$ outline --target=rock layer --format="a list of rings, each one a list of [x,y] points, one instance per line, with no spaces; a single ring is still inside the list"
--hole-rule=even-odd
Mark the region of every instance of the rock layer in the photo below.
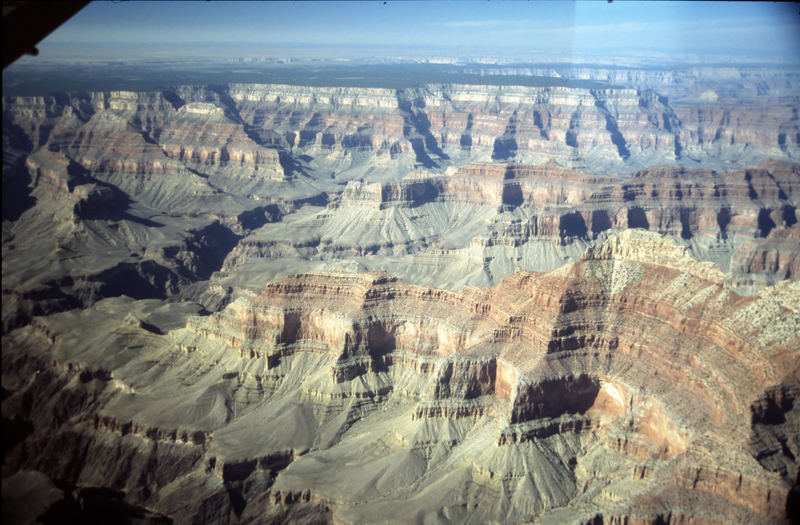
[[[229,254],[218,277],[224,281],[243,265],[268,271],[294,260],[304,268],[316,270],[334,262],[356,259],[368,269],[386,269],[415,282],[456,287],[465,284],[492,284],[516,269],[548,271],[579,255],[584,246],[617,230],[645,229],[682,239],[698,257],[714,261],[731,271],[731,280],[747,291],[786,278],[795,280],[792,262],[798,247],[791,234],[798,220],[797,165],[772,161],[761,167],[727,173],[677,168],[648,168],[625,180],[586,174],[564,168],[553,162],[537,166],[501,163],[473,163],[450,169],[442,175],[418,171],[398,182],[349,182],[341,194],[320,211],[305,217],[266,226],[246,237]],[[738,263],[744,257],[758,258],[761,249],[777,263]],[[422,264],[432,269],[428,275],[417,270]],[[447,267],[460,268],[448,274]]]
[[[712,68],[713,72],[553,68],[553,74],[618,83],[605,89],[442,84],[400,89],[314,88],[280,85],[182,86],[145,93],[120,91],[3,99],[3,520],[92,520],[197,523],[334,522],[757,523],[784,521],[784,496],[797,478],[800,306],[798,302],[798,192],[796,72]]]
[[[447,165],[450,160],[509,160],[537,164],[552,158],[564,165],[594,171],[629,172],[654,163],[695,166],[699,163],[740,167],[769,158],[797,159],[797,97],[786,94],[767,97],[743,88],[728,92],[730,80],[721,76],[714,100],[683,93],[673,103],[653,89],[614,88],[602,89],[443,84],[396,90],[369,88],[334,88],[247,84],[212,87],[181,87],[154,93],[119,92],[76,94],[66,97],[4,98],[5,127],[30,136],[33,148],[57,137],[60,147],[92,148],[90,142],[100,130],[116,133],[117,156],[144,155],[136,169],[157,172],[169,168],[168,159],[178,159],[203,172],[278,179],[300,172],[290,158],[362,154],[434,168]],[[761,79],[741,77],[740,85],[765,84]],[[62,133],[77,126],[86,128],[74,137]],[[713,86],[713,76],[705,81]]]
[[[686,248],[654,233],[632,230],[615,235],[584,254],[582,260],[546,274],[523,272],[507,277],[496,287],[452,291],[411,285],[384,274],[302,274],[272,283],[256,293],[244,292],[220,313],[195,318],[154,301],[106,300],[85,311],[45,317],[5,337],[3,416],[31,426],[5,460],[11,470],[40,471],[65,486],[104,486],[124,493],[126,502],[183,523],[197,520],[366,522],[437,518],[443,521],[582,522],[705,518],[715,522],[782,522],[785,497],[796,474],[800,330],[800,289],[787,281],[746,298],[727,290],[718,267],[693,260]],[[115,319],[123,304],[134,313],[123,325]],[[73,455],[86,448],[92,461]],[[106,461],[112,453],[126,461]]]

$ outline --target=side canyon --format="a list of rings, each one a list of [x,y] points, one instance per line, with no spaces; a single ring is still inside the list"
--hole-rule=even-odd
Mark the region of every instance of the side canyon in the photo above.
[[[487,84],[431,84],[399,89],[248,84],[178,86],[150,91],[77,92],[50,96],[3,97],[3,518],[10,523],[107,520],[136,523],[790,523],[800,444],[800,177],[800,72],[753,67],[675,72],[589,68],[516,68],[514,75],[571,76],[608,87],[491,85],[500,70],[475,66]]]

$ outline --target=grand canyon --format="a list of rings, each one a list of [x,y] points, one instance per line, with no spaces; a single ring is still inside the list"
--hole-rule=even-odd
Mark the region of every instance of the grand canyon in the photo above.
[[[639,524],[788,523],[798,519],[798,458],[800,448],[800,69],[767,65],[700,65],[652,67],[469,64],[460,71],[470,82],[435,82],[391,88],[349,82],[192,84],[146,89],[3,96],[3,211],[2,316],[3,518],[10,523],[449,523]]]

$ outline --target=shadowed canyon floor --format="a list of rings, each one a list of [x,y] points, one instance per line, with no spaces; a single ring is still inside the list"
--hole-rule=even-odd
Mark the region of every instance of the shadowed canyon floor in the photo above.
[[[800,234],[796,74],[740,70],[734,81],[719,72],[681,91],[664,74],[587,70],[586,80],[614,82],[614,87],[439,84],[400,89],[240,84],[3,98],[3,519],[10,523],[74,521],[157,523],[785,523],[800,450]]]

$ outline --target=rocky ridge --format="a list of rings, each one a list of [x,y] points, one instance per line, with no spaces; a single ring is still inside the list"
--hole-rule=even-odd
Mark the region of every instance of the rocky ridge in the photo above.
[[[627,179],[588,175],[563,168],[553,161],[539,166],[499,163],[470,163],[442,174],[415,172],[396,182],[349,182],[340,195],[321,210],[266,226],[246,237],[229,253],[217,278],[224,282],[235,269],[246,266],[270,273],[293,259],[308,270],[318,270],[337,262],[357,260],[362,270],[391,268],[391,272],[418,283],[457,286],[464,284],[493,284],[509,273],[521,269],[547,271],[563,264],[565,258],[577,258],[588,244],[613,232],[633,228],[647,229],[682,239],[700,259],[712,260],[731,271],[731,281],[745,290],[753,290],[752,285],[796,278],[797,247],[792,234],[797,228],[797,166],[771,162],[760,168],[725,173],[677,168],[648,168]],[[427,272],[415,273],[424,255]],[[459,267],[458,272],[444,273],[447,267]]]
[[[765,288],[758,296],[742,297],[726,289],[719,268],[693,260],[685,248],[654,233],[633,230],[614,235],[576,262],[545,274],[523,272],[507,277],[497,287],[451,291],[410,285],[384,274],[303,274],[272,283],[256,293],[244,293],[218,314],[197,317],[151,300],[107,299],[86,310],[45,317],[8,335],[3,363],[4,415],[12,405],[32,429],[7,456],[6,463],[14,472],[40,471],[63,486],[107,486],[124,494],[127,503],[179,521],[314,519],[348,522],[434,518],[441,521],[574,522],[707,518],[719,522],[781,522],[785,495],[796,473],[800,339],[800,291],[794,282]],[[113,312],[126,302],[132,318],[120,324]],[[87,462],[71,454],[86,449]]]
[[[4,520],[103,519],[154,522],[373,522],[377,519],[446,522],[781,522],[798,455],[798,231],[795,76],[757,69],[608,72],[590,68],[569,73],[617,83],[613,88],[430,85],[396,90],[258,85],[182,86],[145,93],[121,91],[3,99],[3,332]]]

